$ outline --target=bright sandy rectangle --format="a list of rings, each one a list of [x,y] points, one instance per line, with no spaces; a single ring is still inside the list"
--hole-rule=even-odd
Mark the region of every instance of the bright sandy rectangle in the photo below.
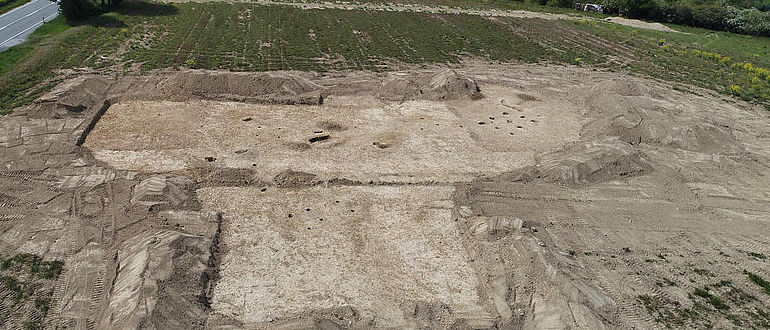
[[[390,186],[318,187],[304,189],[272,189],[262,192],[257,188],[202,188],[196,193],[205,208],[223,212],[222,245],[225,251],[220,268],[221,277],[213,294],[212,307],[216,312],[233,317],[247,324],[257,324],[277,318],[294,317],[310,311],[349,306],[359,311],[364,318],[376,319],[378,325],[405,326],[401,308],[406,297],[412,301],[446,304],[457,314],[484,316],[477,293],[478,277],[468,262],[468,257],[451,217],[451,187],[394,187]]]

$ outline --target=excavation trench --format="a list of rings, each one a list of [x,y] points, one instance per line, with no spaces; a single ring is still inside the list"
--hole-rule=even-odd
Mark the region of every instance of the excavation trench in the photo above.
[[[89,249],[62,241],[51,247],[87,276],[86,285],[65,286],[76,279],[68,274],[62,281],[62,297],[51,317],[55,324],[90,324],[112,329],[139,326],[200,328],[235,327],[454,327],[465,328],[520,327],[651,327],[635,295],[647,286],[625,283],[623,274],[641,268],[631,251],[649,252],[667,237],[656,233],[686,230],[703,236],[720,227],[713,215],[741,224],[739,236],[746,237],[765,228],[763,223],[744,224],[744,213],[770,214],[763,202],[763,185],[747,188],[735,182],[764,180],[752,159],[768,158],[767,139],[757,133],[769,118],[741,103],[725,103],[716,96],[683,94],[656,83],[617,74],[570,68],[473,64],[456,71],[432,68],[380,75],[354,72],[330,77],[288,73],[236,74],[193,71],[103,83],[89,79],[68,85],[27,110],[26,118],[2,121],[9,128],[3,142],[7,168],[40,169],[71,197],[53,202],[75,203],[68,207],[16,210],[42,223],[62,209],[91,236]],[[21,132],[53,130],[60,144],[47,145],[45,153]],[[66,302],[92,296],[89,307]],[[712,247],[706,243],[691,248],[698,251]],[[726,204],[725,195],[743,202]],[[108,259],[109,251],[117,251],[117,260]]]

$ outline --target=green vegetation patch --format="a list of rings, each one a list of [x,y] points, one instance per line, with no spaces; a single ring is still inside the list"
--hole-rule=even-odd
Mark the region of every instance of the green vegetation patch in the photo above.
[[[44,26],[40,36],[0,54],[0,114],[31,102],[71,73],[83,68],[111,76],[117,76],[167,68],[192,68],[239,71],[294,70],[391,70],[403,63],[453,63],[469,57],[505,62],[545,62],[623,70],[639,75],[702,87],[770,106],[770,82],[766,68],[770,68],[770,39],[688,28],[686,34],[641,30],[591,19],[571,20],[549,20],[530,18],[494,18],[453,14],[326,9],[304,9],[285,6],[269,6],[247,3],[193,3],[163,4],[148,2],[126,2],[116,10],[71,27],[62,21]]]
[[[746,270],[744,270],[744,274],[746,274],[751,281],[758,285],[763,289],[764,293],[770,295],[770,282],[767,282],[764,278],[757,274],[752,273]]]
[[[700,317],[698,312],[692,309],[682,308],[678,302],[656,296],[646,295],[640,295],[636,298],[645,308],[649,314],[655,318],[655,321],[664,325],[668,328],[679,327],[683,327],[688,324],[698,321]]]
[[[55,261],[46,261],[37,255],[29,254],[19,254],[15,256],[7,259],[0,259],[0,269],[4,270],[13,269],[20,271],[28,270],[30,277],[42,279],[55,279],[60,275],[63,269],[63,262],[54,260]]]
[[[0,0],[0,15],[8,12],[20,6],[25,4],[31,0]]]
[[[730,308],[721,298],[711,294],[708,288],[701,289],[697,287],[694,292],[695,295],[706,299],[708,303],[712,305],[715,308],[719,310],[725,310]]]
[[[29,329],[37,329],[42,327],[41,323],[49,311],[53,293],[53,286],[63,270],[63,263],[59,261],[47,261],[36,255],[30,254],[20,254],[7,258],[0,258],[0,328],[16,328],[23,327]]]

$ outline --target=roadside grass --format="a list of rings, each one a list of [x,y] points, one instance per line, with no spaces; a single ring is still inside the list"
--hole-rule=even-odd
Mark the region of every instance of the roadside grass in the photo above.
[[[677,27],[690,33],[681,34],[641,30],[588,18],[569,20],[549,20],[530,18],[489,18],[469,15],[325,9],[304,9],[285,6],[268,6],[246,3],[190,3],[168,4],[131,1],[118,9],[72,27],[61,21],[51,22],[23,44],[0,54],[0,114],[9,113],[14,108],[28,103],[47,91],[67,75],[85,71],[114,76],[167,68],[193,68],[237,71],[304,70],[322,71],[347,69],[381,71],[396,68],[402,63],[455,63],[469,57],[504,62],[545,62],[569,65],[584,65],[702,87],[766,105],[770,105],[770,75],[763,71],[770,66],[770,38],[761,38],[697,29]],[[428,2],[460,6],[465,0],[433,0]],[[528,5],[511,1],[509,8]],[[497,0],[482,2],[501,7]]]
[[[25,4],[31,0],[0,0],[0,15],[1,15],[10,11],[17,7],[18,7]]]
[[[28,58],[39,44],[44,40],[65,31],[71,27],[62,16],[59,16],[54,19],[42,25],[29,36],[26,42],[11,48],[1,53],[0,54],[0,77],[2,75],[21,61]]]

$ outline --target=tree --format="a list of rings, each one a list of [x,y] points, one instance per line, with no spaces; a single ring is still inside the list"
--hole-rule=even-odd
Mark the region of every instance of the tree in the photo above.
[[[100,14],[105,11],[109,10],[118,6],[122,3],[122,0],[61,0],[60,5],[60,13],[69,21],[76,21],[85,19]]]
[[[99,8],[93,3],[89,0],[62,0],[60,4],[60,11],[63,16],[69,21],[75,21],[85,19],[99,13]]]
[[[659,16],[659,8],[657,2],[654,0],[626,0],[624,6],[621,7],[621,12],[631,18],[641,18],[654,19]]]

